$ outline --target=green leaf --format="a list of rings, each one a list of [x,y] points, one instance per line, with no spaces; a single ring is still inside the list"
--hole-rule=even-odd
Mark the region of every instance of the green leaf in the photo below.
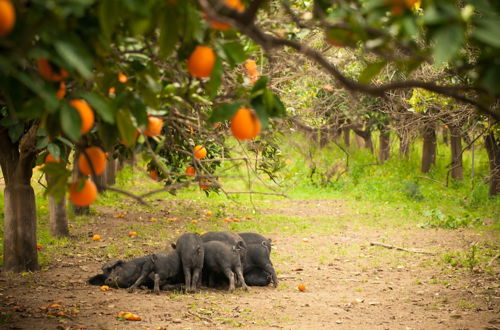
[[[386,61],[378,61],[380,62],[369,63],[364,69],[361,73],[358,79],[359,82],[362,83],[366,84],[370,83],[373,78],[380,73],[381,70],[385,67],[386,63]]]
[[[92,58],[82,41],[75,37],[71,38],[61,39],[55,40],[54,46],[59,55],[70,65],[77,71],[86,79],[90,79],[92,76]]]
[[[286,108],[279,97],[275,94],[273,92],[274,102],[274,106],[272,110],[269,114],[270,114],[270,117],[278,117],[282,116],[286,114]]]
[[[103,120],[105,122],[110,124],[114,124],[115,109],[109,101],[109,100],[100,95],[95,93],[88,92],[83,94],[82,93],[82,97],[90,104],[93,109]]]
[[[266,76],[262,76],[254,85],[251,91],[251,93],[256,95],[261,94],[264,89],[266,88],[268,81],[268,77]]]
[[[433,55],[435,63],[439,65],[452,59],[456,55],[463,43],[464,39],[464,30],[462,26],[456,24],[454,25],[450,25],[444,26],[438,29],[435,33],[433,39],[434,47],[433,51]]]
[[[51,142],[47,144],[47,149],[49,152],[54,158],[55,159],[59,158],[61,153],[60,152],[60,147],[56,144],[52,142]]]
[[[176,11],[170,9],[165,11],[160,23],[160,34],[159,38],[160,56],[164,58],[168,57],[173,51],[178,40],[178,16]]]
[[[262,126],[263,129],[267,128],[269,123],[268,120],[268,113],[264,104],[262,95],[258,97],[251,100],[251,105],[252,107],[255,111],[261,122]]]
[[[213,123],[228,120],[233,117],[233,116],[240,107],[241,109],[241,103],[236,102],[234,103],[228,103],[222,104],[214,108],[210,117],[208,120],[209,123]]]
[[[139,127],[144,126],[147,124],[148,120],[147,108],[142,99],[136,97],[130,101],[129,108],[130,112],[135,119],[138,126]]]
[[[23,134],[24,132],[24,127],[25,127],[23,122],[21,122],[17,124],[8,128],[8,134],[10,138],[10,140],[14,143],[18,141]]]
[[[247,57],[243,46],[240,42],[228,42],[230,43],[226,43],[222,44],[222,47],[225,53],[231,67],[233,67],[237,65],[242,63],[246,58]]]
[[[80,137],[80,131],[82,123],[80,116],[77,110],[65,103],[60,110],[60,118],[61,126],[63,131],[68,137],[74,141],[78,140]]]
[[[98,14],[99,18],[99,22],[102,31],[104,35],[107,39],[111,38],[113,31],[119,22],[121,17],[118,13],[120,6],[117,0],[100,0],[99,3]]]
[[[132,119],[129,112],[122,109],[117,112],[116,117],[116,121],[120,135],[126,146],[130,147],[130,146],[134,145],[136,136],[136,128],[133,123]]]
[[[214,67],[211,74],[209,82],[206,85],[207,92],[209,96],[213,99],[217,94],[217,92],[221,84],[223,71],[222,63],[219,56],[217,56],[216,59]]]
[[[45,173],[48,179],[48,186],[45,194],[55,197],[59,201],[65,194],[68,180],[72,174],[70,170],[66,169],[66,166],[63,162],[59,163],[54,162],[50,162],[44,165],[41,170]]]
[[[499,34],[500,28],[500,23],[498,20],[487,18],[481,18],[477,20],[479,26],[472,32],[472,36],[476,39],[496,48],[500,48],[500,38]]]

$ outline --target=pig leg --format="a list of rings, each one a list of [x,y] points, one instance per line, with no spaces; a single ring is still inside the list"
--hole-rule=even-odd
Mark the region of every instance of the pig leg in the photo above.
[[[192,282],[191,273],[191,269],[188,267],[183,267],[185,279],[185,291],[187,292],[191,292],[191,280]]]
[[[264,270],[270,274],[272,278],[273,286],[276,288],[278,285],[278,281],[277,276],[274,269],[273,265],[271,263],[267,263],[264,267]]]
[[[241,267],[236,267],[236,273],[238,280],[241,284],[243,289],[247,291],[250,290],[245,282],[242,272]]]
[[[192,284],[193,284],[192,290],[195,291],[199,283],[201,270],[200,268],[195,268],[193,272],[192,280]]]
[[[233,292],[235,289],[235,276],[231,269],[230,268],[226,268],[225,270],[224,268],[224,273],[228,279],[229,281],[229,287],[228,291]]]
[[[160,282],[160,275],[156,273],[154,275],[154,292],[159,295],[160,294],[160,290],[159,286]]]

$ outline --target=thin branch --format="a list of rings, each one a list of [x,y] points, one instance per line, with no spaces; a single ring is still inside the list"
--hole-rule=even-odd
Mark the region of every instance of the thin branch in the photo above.
[[[289,198],[289,196],[283,193],[262,192],[253,191],[225,191],[226,194],[255,194],[268,195],[281,196],[287,198]]]
[[[447,187],[447,183],[444,183],[434,179],[428,177],[422,176],[417,176],[417,178],[420,178],[429,180],[440,184],[444,186],[445,187]]]
[[[131,193],[127,191],[120,189],[108,186],[105,186],[107,187],[103,187],[107,190],[119,193],[125,195],[134,199],[143,205],[148,206],[150,205],[142,199],[141,196],[138,196]]]
[[[494,261],[499,258],[500,258],[500,254],[495,255],[492,259],[491,259],[487,265],[487,267],[491,267],[492,266]]]
[[[373,246],[380,246],[385,248],[408,252],[422,254],[431,255],[435,255],[435,253],[413,249],[408,249],[391,245],[386,244],[378,242],[370,242],[370,245]]]

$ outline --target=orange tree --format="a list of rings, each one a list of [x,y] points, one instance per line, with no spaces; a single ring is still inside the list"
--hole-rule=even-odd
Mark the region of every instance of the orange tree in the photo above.
[[[166,178],[175,172],[178,164],[193,159],[192,147],[202,143],[207,135],[196,134],[199,124],[210,117],[213,122],[230,119],[240,106],[257,104],[256,112],[266,127],[268,117],[284,114],[284,108],[276,95],[267,88],[267,79],[263,78],[253,86],[243,86],[237,81],[233,81],[235,88],[222,93],[221,85],[226,73],[242,63],[255,48],[232,29],[217,30],[195,2],[154,0],[143,1],[119,0],[58,2],[5,0],[10,6],[0,8],[2,20],[0,40],[0,163],[5,181],[4,270],[18,271],[38,269],[36,242],[36,218],[34,193],[30,181],[37,156],[41,163],[50,153],[54,159],[68,159],[68,150],[75,150],[83,158],[78,163],[87,164],[92,174],[96,174],[93,156],[86,151],[89,146],[115,153],[145,151]],[[94,199],[95,185],[85,177],[74,180],[65,161],[47,163],[43,169],[51,178],[47,192],[60,197],[70,190],[70,199],[78,205],[87,205]],[[168,145],[185,158],[180,160],[174,157],[163,158],[156,153],[157,145]],[[194,139],[183,139],[180,132],[193,132]],[[201,46],[211,54],[193,55]],[[7,25],[3,18],[9,16]]]

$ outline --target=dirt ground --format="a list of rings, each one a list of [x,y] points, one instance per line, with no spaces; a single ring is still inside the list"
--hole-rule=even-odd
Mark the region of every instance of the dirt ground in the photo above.
[[[275,233],[267,235],[273,239],[274,247],[271,256],[280,280],[279,287],[252,287],[248,293],[238,288],[233,294],[220,290],[203,288],[199,293],[163,292],[158,296],[144,289],[132,294],[122,289],[102,290],[85,282],[89,277],[99,272],[101,264],[107,260],[106,253],[97,253],[106,249],[106,241],[92,242],[88,237],[99,224],[106,223],[104,235],[112,238],[117,229],[127,225],[140,224],[151,215],[116,218],[116,209],[100,207],[94,221],[73,228],[76,242],[83,239],[86,243],[63,248],[47,269],[33,274],[0,274],[0,329],[188,329],[245,327],[250,328],[326,329],[500,329],[500,304],[498,262],[494,265],[494,271],[471,272],[465,269],[453,268],[442,259],[445,252],[463,248],[472,242],[498,242],[498,238],[477,230],[442,230],[413,228],[385,229],[357,224],[344,225],[334,232],[303,236]],[[293,201],[270,208],[266,212],[297,217],[314,223],[318,216],[350,214],[339,201]],[[374,241],[431,252],[435,255],[398,251],[370,245]],[[141,315],[142,321],[124,321],[115,317],[121,310]],[[158,250],[158,246],[144,240],[137,248],[145,254]],[[175,222],[168,225],[171,231],[185,227]],[[303,293],[296,288],[302,283],[307,287]]]

